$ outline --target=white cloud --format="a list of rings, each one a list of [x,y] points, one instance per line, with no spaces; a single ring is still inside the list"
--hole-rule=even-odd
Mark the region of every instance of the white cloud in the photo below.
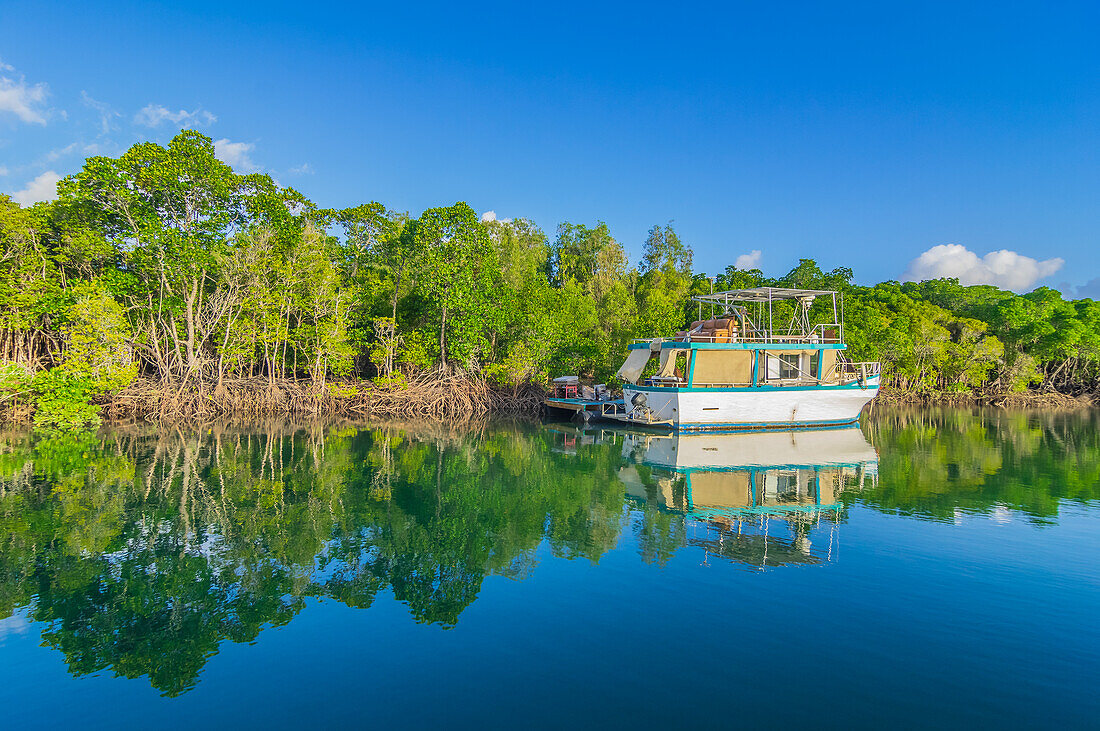
[[[47,118],[47,111],[44,107],[44,103],[48,94],[48,87],[43,83],[28,85],[21,75],[18,80],[7,76],[0,76],[0,112],[12,113],[24,122],[45,125]],[[15,70],[9,65],[0,63],[0,72],[10,72]]]
[[[23,206],[28,206],[36,202],[51,201],[57,199],[57,192],[56,187],[61,178],[55,171],[49,170],[42,173],[29,183],[25,189],[13,192],[11,196],[13,200]]]
[[[252,160],[249,154],[255,146],[251,143],[234,142],[224,138],[215,141],[215,154],[217,158],[228,164],[238,172],[243,173],[257,172],[260,168]]]
[[[7,167],[3,165],[0,165],[0,178],[9,174],[9,171]]]
[[[14,71],[14,67],[10,65],[5,63],[0,58],[0,71]]]
[[[1100,300],[1100,277],[1089,280],[1085,284],[1074,287],[1065,282],[1061,288],[1068,299],[1069,298],[1077,299],[1086,298]]]
[[[26,635],[31,628],[31,624],[25,616],[18,613],[0,621],[0,640],[10,636],[21,635]],[[1,68],[3,63],[0,63]]]
[[[498,222],[506,224],[512,223],[513,219],[509,218],[498,218],[496,213],[492,210],[483,213],[480,219],[480,221],[484,223],[491,222]]]
[[[957,278],[963,286],[987,284],[1015,291],[1029,290],[1037,282],[1057,272],[1064,264],[1064,260],[1057,257],[1041,261],[1009,250],[992,251],[981,257],[959,244],[940,245],[932,247],[910,262],[901,281],[919,281],[941,278]]]
[[[143,108],[134,116],[134,123],[152,128],[159,126],[162,122],[169,121],[176,125],[185,126],[193,125],[198,126],[209,125],[217,121],[217,117],[211,113],[200,108],[192,111],[181,110],[172,111],[162,105],[158,105],[150,103]]]
[[[761,258],[762,254],[761,250],[751,250],[750,253],[738,256],[734,264],[737,269],[745,270],[757,268]]]
[[[91,97],[87,92],[82,90],[81,95],[82,103],[95,111],[99,114],[102,134],[106,135],[113,129],[114,125],[112,124],[114,119],[121,117],[121,113],[112,108],[109,104],[97,100]]]
[[[78,145],[74,142],[62,148],[56,148],[49,151],[40,159],[39,164],[46,164],[54,162],[61,158],[70,154],[75,151]]]
[[[307,162],[299,166],[290,168],[288,172],[293,175],[305,175],[307,174],[311,175],[315,172],[311,165]]]

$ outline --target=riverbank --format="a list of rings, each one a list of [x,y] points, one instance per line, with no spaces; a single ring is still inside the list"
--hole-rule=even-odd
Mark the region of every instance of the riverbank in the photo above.
[[[432,371],[392,382],[362,380],[329,382],[319,387],[309,380],[253,378],[223,380],[220,384],[199,381],[184,385],[152,379],[139,379],[121,391],[96,399],[103,418],[112,422],[204,420],[221,418],[254,419],[277,417],[336,417],[357,420],[368,418],[427,419],[462,422],[491,415],[535,417],[541,413],[545,388],[533,382],[510,388],[497,387],[482,377],[465,373]],[[1020,393],[919,393],[884,387],[869,407],[923,405],[952,406],[989,406],[1017,409],[1065,410],[1095,407],[1098,399],[1089,395],[1073,396],[1056,392],[1027,391]],[[35,411],[30,403],[10,403],[0,414],[0,422],[29,423]]]
[[[139,380],[120,392],[103,399],[103,417],[110,419],[140,418],[147,419],[171,419],[226,416],[335,415],[351,418],[382,417],[425,418],[464,420],[491,413],[516,414],[537,414],[541,406],[542,391],[531,384],[509,389],[496,388],[483,378],[459,373],[442,373],[437,371],[391,382],[354,381],[332,382],[319,386],[307,380],[253,378],[229,380],[214,384],[201,383],[181,388],[176,384],[150,380]]]
[[[122,390],[94,399],[103,419],[115,422],[131,420],[152,421],[173,421],[229,417],[254,419],[278,416],[334,416],[352,419],[377,418],[424,418],[462,422],[490,414],[536,416],[541,410],[543,390],[531,383],[512,388],[500,388],[480,377],[463,373],[433,371],[388,382],[362,380],[329,382],[319,386],[308,380],[255,378],[227,379],[219,383],[196,381],[186,384],[139,378]],[[29,423],[34,415],[33,401],[12,400],[0,413],[0,422]]]
[[[512,388],[499,388],[480,377],[468,374],[429,372],[394,383],[367,381],[330,382],[319,388],[307,380],[253,378],[224,381],[221,385],[202,383],[182,389],[176,384],[141,379],[120,393],[103,398],[103,418],[115,421],[133,419],[148,421],[225,418],[316,417],[415,419],[464,422],[492,415],[536,417],[543,411],[544,387],[531,383]],[[1068,410],[1094,407],[1097,401],[1089,396],[1072,396],[1055,392],[1030,391],[1004,394],[942,393],[923,394],[884,388],[869,408],[881,405],[988,406],[1015,409]]]
[[[990,406],[1006,408],[1041,409],[1054,409],[1058,410],[1096,407],[1098,401],[1094,395],[1084,394],[1075,396],[1054,391],[1027,391],[1015,393],[961,393],[957,392],[921,393],[884,387],[872,403],[876,405],[931,405],[954,406]]]

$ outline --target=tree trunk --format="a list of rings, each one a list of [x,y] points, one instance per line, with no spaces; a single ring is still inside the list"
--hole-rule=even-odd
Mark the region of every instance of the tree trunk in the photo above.
[[[392,310],[391,317],[396,324],[396,310],[398,302],[400,286],[402,278],[404,266],[404,262],[402,262],[397,271],[397,275],[395,279],[395,287],[392,302]]]
[[[198,297],[200,280],[197,278],[193,280],[192,287],[186,299],[186,334],[185,349],[187,361],[186,367],[189,373],[194,367],[195,363],[195,304]]]
[[[447,362],[446,355],[445,330],[447,315],[447,308],[443,307],[442,313],[439,344],[440,348],[441,365],[446,369]]]

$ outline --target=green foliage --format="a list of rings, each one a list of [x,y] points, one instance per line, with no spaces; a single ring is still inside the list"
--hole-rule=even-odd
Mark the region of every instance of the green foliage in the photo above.
[[[1089,300],[1067,301],[1048,287],[1021,295],[987,286],[963,287],[953,280],[855,286],[851,268],[824,269],[805,258],[779,278],[731,265],[714,277],[693,271],[692,250],[670,223],[650,228],[635,267],[607,224],[560,223],[552,240],[528,219],[481,222],[467,203],[428,209],[415,218],[372,201],[340,210],[319,209],[295,190],[280,187],[265,174],[239,175],[215,156],[212,139],[186,130],[166,144],[140,143],[117,158],[89,157],[81,171],[59,183],[59,201],[25,208],[0,195],[0,360],[10,372],[0,389],[0,405],[13,414],[33,397],[40,402],[40,424],[95,423],[90,412],[46,393],[55,387],[84,404],[123,387],[137,372],[182,389],[192,382],[254,377],[308,379],[321,391],[331,377],[384,377],[444,366],[479,372],[505,386],[574,372],[603,382],[612,379],[632,338],[671,335],[707,312],[690,298],[710,291],[765,286],[839,290],[847,317],[846,338],[854,360],[882,360],[887,384],[919,393],[1014,391],[1030,387],[1074,393],[1100,390],[1100,304]],[[819,297],[810,316],[820,322],[832,321],[832,300]],[[784,323],[794,314],[793,303],[779,303],[774,319]],[[61,367],[66,373],[30,382],[34,374]]]
[[[920,392],[953,392],[982,390],[989,382],[991,373],[1003,363],[1004,347],[999,339],[987,333],[987,325],[979,320],[957,316],[949,311],[923,300],[911,298],[897,284],[885,283],[872,288],[850,287],[845,294],[847,313],[847,338],[853,356],[860,360],[881,360],[885,365],[888,382],[902,389]]]
[[[121,389],[128,385],[136,375],[136,366],[133,362],[130,342],[131,334],[122,308],[108,293],[93,285],[75,286],[73,291],[77,299],[67,314],[67,323],[60,329],[65,343],[64,354],[59,370],[89,381],[96,393],[101,394]]]
[[[94,285],[79,285],[72,293],[78,298],[66,314],[66,321],[60,331],[63,342],[63,355],[57,367],[35,373],[30,385],[36,401],[35,426],[45,431],[90,427],[100,424],[99,409],[93,402],[97,397],[124,388],[136,377],[137,369],[131,358],[129,327],[121,308],[107,293]]]
[[[97,394],[93,379],[59,368],[36,373],[33,380],[33,390],[36,402],[35,426],[44,432],[91,427],[100,424],[99,408],[90,401]]]
[[[437,324],[439,339],[439,358],[445,365],[449,356],[470,368],[479,356],[487,350],[489,332],[496,329],[500,321],[500,309],[493,307],[500,271],[500,265],[486,229],[479,221],[476,213],[466,204],[461,202],[449,207],[428,209],[417,219],[408,223],[417,259],[417,282],[422,297],[428,301],[433,325]]]

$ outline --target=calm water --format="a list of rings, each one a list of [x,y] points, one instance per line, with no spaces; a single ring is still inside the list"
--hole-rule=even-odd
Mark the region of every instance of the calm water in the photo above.
[[[493,425],[469,431],[421,425],[324,426],[284,423],[182,430],[115,429],[87,439],[34,440],[22,432],[0,433],[0,723],[10,726],[146,727],[296,726],[343,723],[375,727],[713,726],[810,724],[814,726],[1093,726],[1100,711],[1100,416],[927,410],[877,412],[862,428],[810,433],[667,438],[612,430],[580,432],[567,425]]]

